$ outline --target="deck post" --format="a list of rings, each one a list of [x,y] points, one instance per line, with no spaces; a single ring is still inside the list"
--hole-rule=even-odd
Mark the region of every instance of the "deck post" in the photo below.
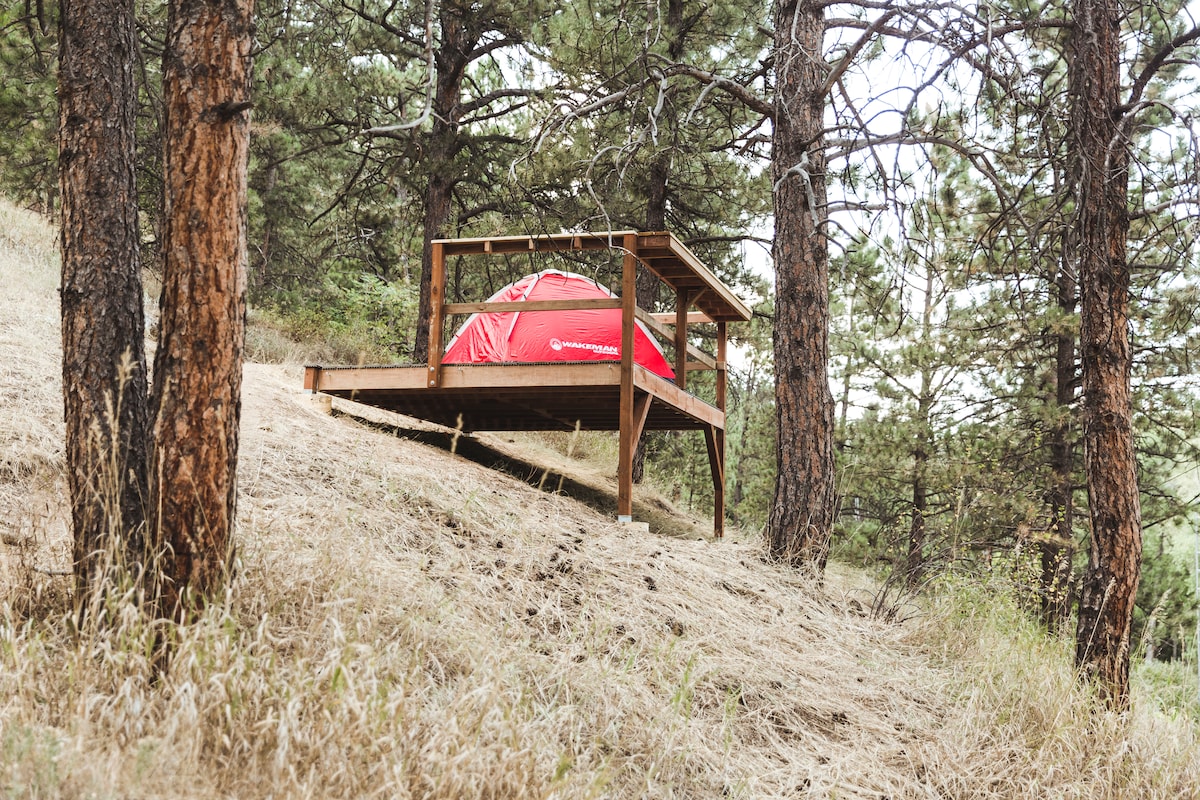
[[[674,336],[675,356],[675,382],[678,387],[686,390],[687,364],[687,315],[691,300],[691,291],[687,288],[682,288],[677,291],[676,316]]]
[[[428,340],[428,363],[427,386],[431,388],[439,388],[441,379],[441,362],[443,347],[443,340],[445,288],[445,260],[444,243],[435,240],[432,244],[432,269],[430,293],[431,313]]]
[[[727,335],[726,322],[717,322],[716,381],[716,407],[724,413],[726,407],[727,379],[727,366],[726,362],[727,352]]]
[[[618,503],[618,520],[622,522],[632,522],[632,494],[633,460],[635,444],[635,409],[633,385],[634,327],[636,299],[636,277],[638,238],[637,233],[625,235],[623,244],[624,252],[622,271],[622,293],[621,371],[620,379],[619,424]]]

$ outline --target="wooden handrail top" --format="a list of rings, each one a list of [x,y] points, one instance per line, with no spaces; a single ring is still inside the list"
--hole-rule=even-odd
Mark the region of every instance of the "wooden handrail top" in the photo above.
[[[676,314],[673,312],[659,312],[649,314],[657,322],[667,327],[674,328],[676,321]],[[703,312],[699,311],[693,311],[687,313],[687,325],[698,324],[713,323],[714,321]]]
[[[639,307],[635,306],[635,317],[649,329],[668,341],[674,340],[670,333],[653,315]],[[692,345],[688,344],[686,350],[689,357],[702,364],[708,369],[717,369],[717,362],[712,357]]]
[[[445,304],[442,309],[446,315],[458,315],[478,313],[529,312],[579,310],[620,309],[622,306],[620,298],[587,298],[583,299],[506,301],[454,303]]]

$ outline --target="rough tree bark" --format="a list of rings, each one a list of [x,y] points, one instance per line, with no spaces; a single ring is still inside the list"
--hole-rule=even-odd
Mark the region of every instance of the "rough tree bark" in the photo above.
[[[252,0],[178,0],[169,6],[164,69],[164,162],[163,283],[160,328],[154,375],[155,427],[151,464],[152,524],[163,545],[160,614],[185,619],[194,604],[209,596],[221,585],[228,571],[234,523],[247,264],[246,207],[251,61]]]
[[[464,17],[465,12],[454,4],[444,4],[438,13],[442,40],[435,53],[436,81],[433,101],[431,130],[425,144],[425,160],[429,175],[424,197],[422,265],[419,293],[418,316],[414,338],[413,360],[422,363],[427,359],[432,310],[430,306],[433,250],[432,241],[449,233],[445,229],[451,215],[453,191],[457,179],[453,162],[459,148],[459,121],[463,78],[471,60],[477,37],[469,30]]]
[[[1130,276],[1126,253],[1129,148],[1119,122],[1119,23],[1122,11],[1118,0],[1074,0],[1069,77],[1073,145],[1080,160],[1076,191],[1081,319],[1080,347],[1083,388],[1084,462],[1088,488],[1091,528],[1088,566],[1082,583],[1076,646],[1076,665],[1094,682],[1108,706],[1120,709],[1128,707],[1131,622],[1140,575],[1142,537],[1132,425],[1130,386],[1131,356],[1127,329]]]
[[[911,454],[913,459],[912,488],[912,508],[906,564],[906,582],[908,586],[916,586],[924,575],[926,563],[925,548],[927,536],[926,523],[926,513],[928,509],[928,467],[933,454],[934,437],[931,418],[935,398],[933,385],[934,377],[932,366],[926,364],[921,367],[915,420],[916,430],[912,438]],[[921,322],[921,343],[928,344],[932,340],[935,304],[935,273],[932,266],[927,266]]]
[[[660,151],[654,154],[649,167],[646,188],[647,202],[643,231],[667,231],[666,215],[669,193],[668,188],[671,172],[671,157],[668,151]],[[686,32],[684,24],[684,0],[668,0],[665,19],[665,31],[667,38],[667,56],[673,62],[679,61],[683,55]],[[661,280],[640,262],[637,269],[637,305],[645,310],[653,312],[658,301]],[[644,481],[645,464],[653,433],[643,432],[634,453],[632,479],[635,484],[640,484]],[[677,139],[678,129],[672,126],[671,137]]]
[[[834,405],[827,378],[829,309],[827,244],[821,224],[826,214],[825,160],[822,130],[826,99],[821,89],[827,72],[822,50],[825,29],[824,4],[807,0],[777,0],[774,9],[776,89],[772,165],[775,229],[773,256],[776,275],[776,312],[774,344],[776,378],[777,476],[767,535],[769,557],[822,575],[826,563],[835,506],[834,475]]]
[[[63,393],[66,428],[66,459],[74,535],[74,570],[78,600],[83,601],[95,585],[109,579],[108,566],[125,567],[136,576],[145,553],[147,385],[135,172],[136,47],[133,0],[62,0],[59,16],[59,160],[61,197]]]
[[[918,399],[916,422],[919,429],[913,438],[911,453],[913,460],[913,470],[911,486],[912,513],[908,538],[908,549],[905,568],[906,584],[911,587],[919,584],[925,573],[926,562],[925,549],[927,535],[926,526],[926,513],[928,509],[928,468],[933,452],[931,413],[932,401],[929,372],[923,370],[921,392]]]
[[[670,173],[669,156],[665,153],[660,153],[652,161],[648,177],[647,192],[647,204],[644,231],[666,231],[667,185]],[[636,304],[645,310],[653,312],[659,296],[660,279],[644,265],[639,263],[637,268],[636,285]],[[645,464],[651,432],[643,431],[635,450],[632,468],[632,479],[635,484],[641,484],[644,479]]]
[[[1052,630],[1061,630],[1069,619],[1072,602],[1071,581],[1074,550],[1074,484],[1075,448],[1073,440],[1074,407],[1077,378],[1076,339],[1072,330],[1064,329],[1055,334],[1055,369],[1050,389],[1052,406],[1058,413],[1050,431],[1050,482],[1045,499],[1050,510],[1051,524],[1050,537],[1039,542],[1041,570],[1041,612],[1043,621]],[[1074,239],[1068,236],[1063,239],[1070,256],[1065,255],[1054,281],[1058,307],[1065,318],[1074,315],[1077,304]]]

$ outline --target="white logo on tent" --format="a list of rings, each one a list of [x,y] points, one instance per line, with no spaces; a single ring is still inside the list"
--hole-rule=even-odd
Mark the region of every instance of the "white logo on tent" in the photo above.
[[[550,344],[553,349],[558,350],[565,348],[587,350],[597,354],[604,355],[619,356],[619,348],[609,345],[589,342],[561,341],[557,339],[552,339]]]

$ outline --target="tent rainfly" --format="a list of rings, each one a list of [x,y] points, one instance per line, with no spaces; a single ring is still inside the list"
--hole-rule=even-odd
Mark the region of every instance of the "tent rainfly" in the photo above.
[[[512,362],[532,363],[545,362],[620,361],[622,313],[620,309],[577,309],[548,312],[490,312],[472,314],[451,340],[441,362],[445,364],[466,364]],[[520,278],[493,295],[487,302],[509,302],[598,298],[616,298],[612,293],[585,276],[556,270],[546,270]],[[634,361],[662,377],[673,380],[675,374],[657,343],[639,320],[634,335]]]

